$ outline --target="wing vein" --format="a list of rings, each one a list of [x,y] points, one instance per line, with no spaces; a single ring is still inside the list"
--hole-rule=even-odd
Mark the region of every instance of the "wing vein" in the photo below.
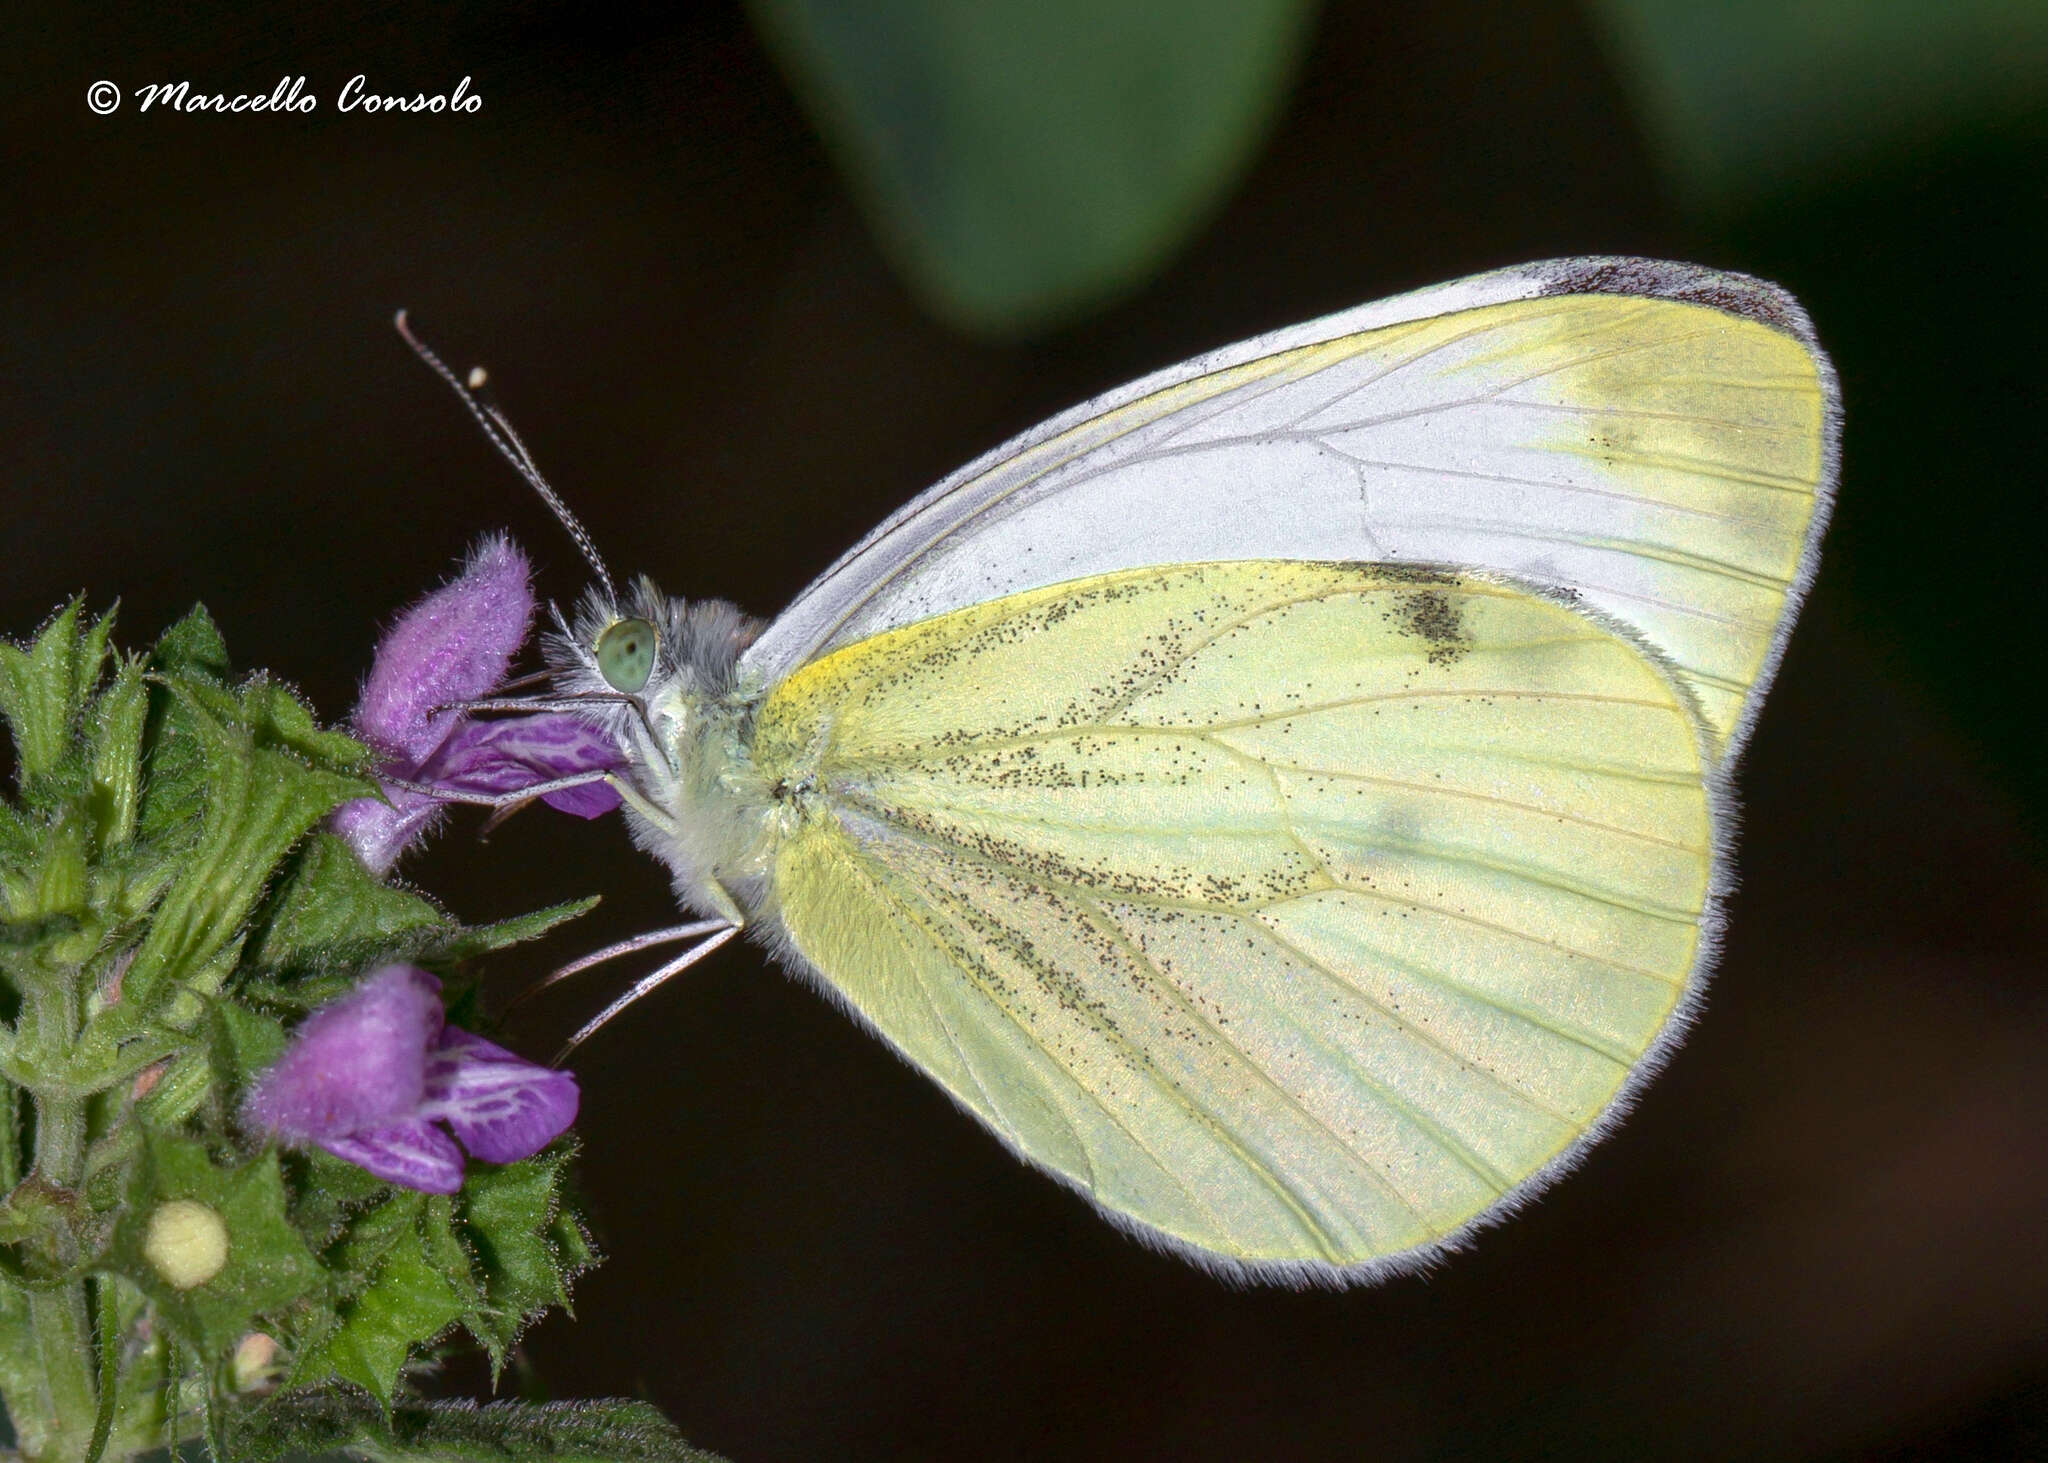
[[[1281,935],[1263,920],[1254,921],[1273,943],[1323,974],[1334,984],[1354,996],[1419,1041],[1448,1057],[1463,1067],[1480,1073],[1502,1090],[1548,1117],[1576,1130],[1583,1123],[1569,1115],[1558,1111],[1475,1058],[1459,1051],[1407,1020],[1325,962]],[[1483,1171],[1475,1167],[1500,1192],[1505,1192],[1505,1184],[1490,1166]]]
[[[1510,1002],[1482,989],[1451,978],[1440,969],[1398,956],[1376,946],[1372,953],[1377,958],[1414,977],[1471,999],[1490,1008],[1526,1022],[1615,1064],[1625,1071],[1633,1065],[1636,1058],[1605,1045],[1593,1034],[1559,1025],[1530,1007]],[[1575,1124],[1580,1121],[1556,1114]]]
[[[1310,703],[1292,708],[1188,728],[1161,728],[1119,727],[1114,730],[1148,730],[1171,731],[1200,738],[1205,733],[1238,730],[1364,705],[1470,699],[1547,701],[1632,706],[1668,710],[1668,703],[1642,698],[1549,690],[1508,690],[1476,687],[1441,690],[1411,690],[1373,693]]]
[[[1282,762],[1265,762],[1274,771],[1380,786],[1432,796],[1474,801],[1522,811],[1632,840],[1658,845],[1685,853],[1700,854],[1706,851],[1703,847],[1493,794],[1438,784],[1421,783],[1367,773],[1317,768]],[[1574,764],[1564,764],[1572,770],[1582,770]]]
[[[1389,364],[1373,375],[1347,387],[1325,401],[1290,419],[1289,428],[1299,429],[1307,421],[1330,410],[1348,398],[1395,375],[1445,350],[1474,338],[1572,314],[1569,309],[1556,309],[1522,316],[1514,320],[1483,323],[1455,333]],[[1418,328],[1437,323],[1434,319],[1413,322]]]
[[[963,961],[958,965],[995,1008],[1082,1093],[1087,1094],[1097,1109],[1187,1198],[1193,1207],[1206,1215],[1220,1232],[1229,1232],[1223,1218],[1066,1063],[1034,1034],[1002,1003],[988,980]],[[942,922],[957,938],[948,942],[923,920],[918,920],[941,948],[965,952],[967,941],[957,922],[921,899],[917,902],[934,921]],[[1104,1033],[1127,1051],[1155,1086],[1165,1086],[1148,1061],[1118,1033]],[[893,887],[903,883],[882,860],[873,860]],[[908,914],[912,906],[903,891],[893,896]],[[1076,1133],[1092,1174],[1094,1170],[1093,1156]],[[1062,1113],[1070,1132],[1076,1131]]]
[[[1434,1236],[1436,1229],[1393,1182],[1391,1176],[1263,1068],[1244,1047],[1206,1016],[1165,974],[1151,958],[1093,898],[1077,892],[1073,895],[1076,905],[1133,960],[1143,966],[1153,978],[1155,987],[1165,993],[1186,1016],[1204,1027],[1287,1106],[1327,1137],[1332,1144],[1355,1160],[1391,1198],[1407,1210],[1425,1232]],[[1385,1096],[1390,1105],[1406,1110],[1400,1100],[1366,1076],[1366,1081]],[[1418,1117],[1418,1125],[1428,1128]]]
[[[1765,520],[1718,512],[1710,509],[1568,481],[1556,481],[1517,475],[1369,458],[1317,438],[1323,447],[1357,467],[1394,472],[1410,472],[1432,477],[1446,477],[1595,497],[1663,510],[1741,527],[1772,530],[1776,527]],[[1402,526],[1383,522],[1379,526]],[[1422,524],[1427,520],[1411,520]]]
[[[1214,1111],[1199,1103],[1168,1081],[1141,1049],[1112,1025],[1097,1024],[1095,1028],[1104,1040],[1121,1048],[1151,1083],[1169,1099],[1201,1118],[1214,1139],[1236,1158],[1245,1171],[1264,1183],[1312,1240],[1333,1259],[1338,1258],[1332,1239],[1310,1205],[1265,1159],[1245,1148]],[[1077,910],[1092,905],[1092,897],[1078,886],[1045,877],[945,839],[938,834],[897,822],[884,807],[871,810],[912,840],[931,846],[942,844],[949,853],[985,868],[994,869],[1055,899],[1063,898]],[[1102,1112],[1225,1233],[1229,1230],[1220,1217],[1084,1082],[999,1001],[987,982],[962,965],[976,985],[1082,1092],[1087,1093]],[[1233,1043],[1226,1041],[1242,1062],[1291,1104],[1295,1101]],[[1388,1184],[1389,1194],[1412,1214],[1426,1233],[1436,1233],[1408,1199]],[[1383,1175],[1333,1132],[1329,1134],[1339,1147],[1371,1168],[1376,1178],[1384,1182]],[[1185,997],[1168,987],[1174,999],[1185,1007]],[[873,860],[896,881],[884,860]],[[1303,1115],[1330,1131],[1319,1119],[1305,1111]],[[1119,929],[1111,937],[1127,945]],[[1020,950],[1011,953],[1028,964]],[[964,949],[964,939],[951,948]],[[958,932],[958,925],[950,921],[948,926]],[[983,918],[994,918],[984,909]]]

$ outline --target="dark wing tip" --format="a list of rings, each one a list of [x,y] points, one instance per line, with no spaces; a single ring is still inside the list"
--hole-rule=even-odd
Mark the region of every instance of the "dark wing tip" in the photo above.
[[[1524,267],[1539,282],[1541,295],[1610,294],[1669,300],[1706,306],[1774,328],[1812,348],[1818,344],[1805,311],[1791,294],[1775,284],[1744,274],[1715,270],[1700,265],[1631,257],[1582,257],[1545,261]]]

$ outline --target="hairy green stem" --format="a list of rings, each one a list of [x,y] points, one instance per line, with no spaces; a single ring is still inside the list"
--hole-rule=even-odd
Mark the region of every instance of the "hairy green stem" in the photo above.
[[[38,1457],[52,1462],[84,1458],[96,1422],[97,1402],[92,1369],[93,1354],[86,1311],[84,1283],[80,1280],[53,1291],[30,1293],[29,1313],[43,1365],[48,1407],[47,1446]]]
[[[66,1462],[86,1457],[97,1420],[96,1353],[89,1318],[86,1281],[82,1276],[54,1289],[29,1292],[29,1317],[43,1371],[48,1434],[39,1458]],[[87,1136],[86,1100],[70,1094],[35,1093],[35,1171],[48,1185],[74,1191],[82,1180]],[[72,980],[51,981],[38,1010],[38,1025],[46,1042],[54,1036],[68,1042],[78,1030],[82,1015],[80,990]]]
[[[93,1430],[87,1450],[86,1463],[102,1463],[114,1424],[118,1389],[120,1340],[116,1288],[112,1277],[97,1277],[94,1283],[98,1358],[96,1412]]]
[[[10,1083],[0,1080],[0,1194],[10,1192],[22,1177],[21,1163],[19,1090]]]

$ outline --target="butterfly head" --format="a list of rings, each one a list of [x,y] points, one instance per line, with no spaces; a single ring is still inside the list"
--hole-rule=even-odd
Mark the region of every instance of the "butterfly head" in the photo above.
[[[455,392],[489,439],[562,524],[591,568],[596,581],[571,618],[553,610],[554,631],[543,639],[551,690],[531,703],[534,710],[576,708],[604,732],[626,765],[607,781],[623,779],[627,821],[636,841],[670,865],[683,903],[707,915],[741,924],[764,887],[760,834],[769,801],[753,776],[745,744],[754,704],[740,687],[740,657],[766,626],[722,600],[690,602],[664,594],[644,576],[621,595],[590,535],[543,476],[522,439],[489,394],[481,367],[459,376],[413,334],[402,310],[394,323],[405,343]]]
[[[582,702],[634,762],[675,764],[678,739],[711,708],[730,702],[736,691],[739,657],[763,629],[763,623],[721,600],[687,601],[664,593],[645,576],[616,598],[599,587],[586,592],[572,619],[556,613],[556,631],[545,638],[544,648],[557,697]]]
[[[669,865],[680,900],[698,913],[739,923],[759,905],[760,797],[742,797],[749,769],[744,743],[753,710],[740,675],[739,658],[765,626],[727,602],[667,596],[644,577],[618,598],[596,588],[585,595],[572,620],[556,615],[556,631],[543,641],[556,702],[573,702],[603,730],[625,760],[621,775],[636,794],[627,798],[627,823],[636,842]]]

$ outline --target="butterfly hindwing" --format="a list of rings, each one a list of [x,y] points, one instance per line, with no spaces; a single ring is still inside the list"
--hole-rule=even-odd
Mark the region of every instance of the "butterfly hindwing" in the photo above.
[[[772,912],[794,953],[889,1042],[1013,1147],[1146,1235],[1250,1272],[1357,1276],[1426,1252],[1512,1202],[1589,1138],[1670,1037],[1704,974],[1716,880],[1718,773],[1690,692],[1623,628],[1543,591],[1495,578],[1361,564],[1245,560],[1120,571],[1014,594],[860,639],[799,669],[770,692],[755,722],[754,764],[782,796]]]

